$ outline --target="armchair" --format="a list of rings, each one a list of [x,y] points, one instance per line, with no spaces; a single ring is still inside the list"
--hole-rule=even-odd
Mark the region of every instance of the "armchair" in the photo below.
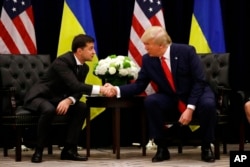
[[[38,121],[39,115],[32,115],[31,112],[22,108],[23,99],[27,91],[44,73],[48,68],[50,64],[50,55],[28,55],[22,54],[18,55],[8,54],[0,54],[0,128],[5,132],[9,134],[14,134],[14,147],[16,147],[15,154],[15,161],[21,161],[21,146],[23,143],[22,139],[24,135],[24,129],[32,127],[36,127]],[[67,124],[67,116],[56,116],[52,124],[53,125],[63,125]],[[11,144],[9,139],[5,139],[3,144],[4,156],[8,156],[8,149]],[[49,142],[48,153],[52,155],[52,148]]]

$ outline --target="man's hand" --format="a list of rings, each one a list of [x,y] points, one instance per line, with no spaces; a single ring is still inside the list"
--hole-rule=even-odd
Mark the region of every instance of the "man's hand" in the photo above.
[[[72,103],[72,100],[69,98],[65,98],[67,99],[62,100],[58,105],[56,109],[57,116],[58,115],[65,115],[67,112],[69,107]]]
[[[109,83],[107,83],[103,86],[101,86],[100,93],[104,95],[104,96],[111,97],[116,96],[117,95],[117,91],[115,87],[116,86],[114,86]]]
[[[187,125],[191,122],[193,113],[193,110],[189,108],[186,108],[186,109],[181,115],[179,119],[179,123],[182,125]]]

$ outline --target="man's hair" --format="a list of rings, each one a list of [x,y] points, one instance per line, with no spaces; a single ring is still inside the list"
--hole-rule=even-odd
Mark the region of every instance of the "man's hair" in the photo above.
[[[151,27],[147,29],[146,29],[141,38],[141,39],[143,42],[147,42],[148,40],[153,39],[155,43],[155,44],[162,45],[166,45],[172,43],[171,37],[169,36],[167,32],[163,27],[159,26],[153,26]]]
[[[72,52],[76,52],[78,48],[83,48],[85,47],[87,43],[92,43],[96,42],[93,40],[95,39],[91,37],[91,36],[83,34],[78,34],[80,35],[75,36],[72,42],[72,48],[71,46]]]

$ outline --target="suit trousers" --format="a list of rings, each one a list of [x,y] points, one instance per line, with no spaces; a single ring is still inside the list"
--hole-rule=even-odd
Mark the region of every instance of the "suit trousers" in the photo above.
[[[75,147],[77,146],[80,134],[87,112],[87,108],[85,103],[79,101],[72,105],[70,106],[67,113],[68,121],[66,132],[66,134],[65,145]],[[56,107],[57,105],[52,104],[52,103],[45,99],[44,99],[42,103],[40,103],[40,104],[37,111],[38,112],[40,113],[40,117],[38,122],[37,133],[37,147],[39,148],[43,148],[47,142],[49,135],[51,123],[53,119],[56,114]]]
[[[177,123],[181,114],[178,110],[178,99],[173,96],[169,96],[163,93],[156,93],[148,96],[145,100],[145,107],[147,112],[149,131],[149,137],[155,141],[157,145],[161,145],[164,143],[161,141],[166,141],[164,137],[166,130],[164,127],[167,119],[168,121],[171,116],[171,120],[175,119]],[[203,94],[200,97],[196,105],[196,108],[193,114],[193,117],[197,117],[200,121],[200,125],[201,137],[202,143],[210,143],[214,142],[215,137],[216,115],[216,106],[214,94],[210,88],[206,87]]]

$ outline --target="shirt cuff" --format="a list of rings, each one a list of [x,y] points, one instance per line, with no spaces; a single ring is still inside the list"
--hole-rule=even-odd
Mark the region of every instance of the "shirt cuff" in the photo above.
[[[118,86],[115,86],[117,91],[117,93],[116,97],[119,98],[121,97],[120,90]]]
[[[195,110],[196,106],[194,105],[189,104],[188,103],[187,108],[189,108],[193,110]]]
[[[93,88],[91,94],[95,95],[100,94],[100,86],[98,85],[93,85]]]
[[[72,100],[72,104],[70,105],[74,105],[76,101],[77,100],[73,97],[71,96],[67,97]]]

